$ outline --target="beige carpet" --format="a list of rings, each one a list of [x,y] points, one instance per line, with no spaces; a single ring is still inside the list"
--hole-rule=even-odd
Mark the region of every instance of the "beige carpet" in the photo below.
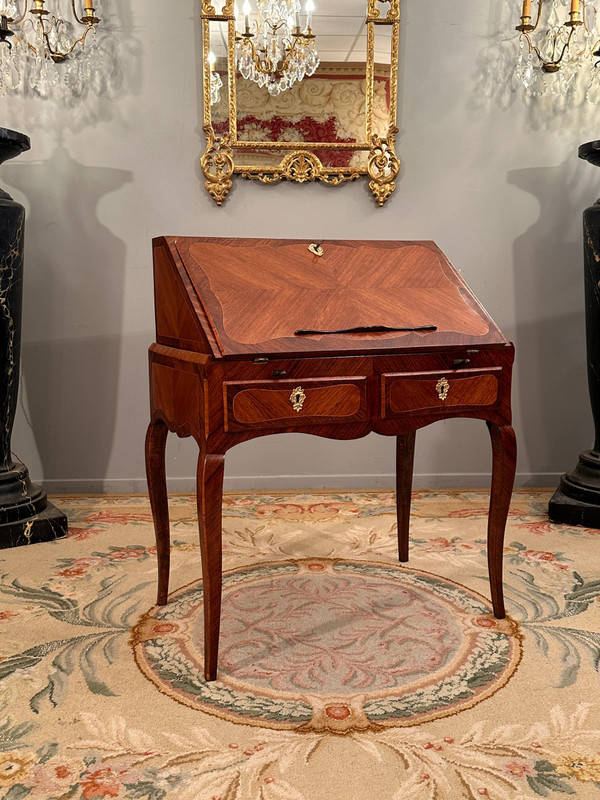
[[[224,603],[218,681],[207,685],[202,678],[202,595],[194,500],[184,495],[172,498],[172,599],[165,608],[155,608],[156,561],[149,505],[144,497],[64,497],[55,502],[70,517],[69,539],[0,552],[0,796],[7,799],[138,798],[153,800],[433,800],[560,797],[600,798],[600,532],[547,523],[548,492],[516,492],[506,534],[505,591],[509,619],[500,623],[491,616],[485,562],[485,492],[423,492],[413,495],[411,562],[400,566],[396,557],[394,504],[392,493],[227,495],[224,505]]]

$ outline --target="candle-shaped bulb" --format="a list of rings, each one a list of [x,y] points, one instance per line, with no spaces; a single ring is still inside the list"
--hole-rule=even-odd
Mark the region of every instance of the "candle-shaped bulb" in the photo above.
[[[571,0],[571,17],[572,19],[579,15],[580,9],[580,0]]]
[[[312,14],[315,8],[313,0],[306,0],[305,9],[307,16],[307,28],[311,27],[312,18]]]
[[[244,19],[245,29],[247,33],[249,30],[249,17],[251,10],[251,6],[249,0],[245,0],[243,7]]]
[[[522,15],[522,17],[531,17],[531,0],[523,0]]]
[[[215,63],[216,62],[216,58],[215,54],[211,51],[210,51],[207,58],[207,61],[209,65],[210,72],[213,72]]]
[[[239,15],[239,8],[236,2],[234,5],[234,17],[237,22]]]
[[[295,15],[295,19],[294,24],[295,22],[295,28],[299,30],[300,26],[300,17],[298,12],[296,12]]]

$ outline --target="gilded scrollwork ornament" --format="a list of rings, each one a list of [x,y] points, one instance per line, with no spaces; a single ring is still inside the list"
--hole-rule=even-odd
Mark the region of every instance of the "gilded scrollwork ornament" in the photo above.
[[[209,17],[216,16],[216,11],[215,7],[211,4],[210,0],[202,0],[202,15]]]
[[[232,177],[234,170],[234,161],[228,133],[219,137],[215,137],[214,132],[211,126],[204,126],[207,142],[207,147],[201,159],[201,169],[206,179],[205,187],[218,205],[222,204],[232,186]]]
[[[300,183],[317,179],[323,171],[323,165],[316,155],[307,151],[302,150],[291,153],[284,158],[281,164],[282,177]]]
[[[240,169],[240,173],[243,178],[257,180],[266,184],[272,184],[282,180],[286,180],[301,183],[318,180],[332,186],[337,186],[344,182],[358,179],[361,175],[361,171],[352,168],[331,170],[325,168],[318,157],[309,151],[301,150],[292,152],[285,156],[279,166],[267,169],[259,167],[255,168],[248,167]]]
[[[400,16],[399,0],[368,0],[368,19],[374,21],[398,21]],[[379,3],[386,3],[389,2],[389,8],[386,16],[384,18],[378,6]]]
[[[211,4],[211,0],[202,0],[202,9],[201,13],[203,18],[217,20],[226,20],[234,18],[234,4],[235,0],[225,0],[220,13],[217,13],[215,6]]]
[[[395,126],[391,126],[385,138],[373,135],[371,141],[371,148],[367,170],[370,178],[369,187],[378,205],[382,206],[396,188],[395,180],[399,172],[400,162],[394,150],[395,134],[399,131]]]

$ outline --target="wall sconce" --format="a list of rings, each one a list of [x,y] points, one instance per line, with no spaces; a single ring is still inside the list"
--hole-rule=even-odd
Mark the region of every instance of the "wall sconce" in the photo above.
[[[0,0],[0,97],[10,92],[25,94],[32,92],[44,98],[59,94],[81,97],[91,88],[98,96],[107,90],[107,68],[99,46],[97,28],[100,22],[93,4],[94,0],[11,0]],[[68,13],[63,13],[63,6],[67,6]]]
[[[578,85],[585,86],[585,98],[592,103],[600,103],[600,70],[597,66],[600,56],[600,35],[597,28],[596,0],[522,0],[521,21],[515,28],[520,34],[520,45],[516,73],[517,80],[523,85],[528,96],[540,96],[550,88],[555,95],[564,97]]]

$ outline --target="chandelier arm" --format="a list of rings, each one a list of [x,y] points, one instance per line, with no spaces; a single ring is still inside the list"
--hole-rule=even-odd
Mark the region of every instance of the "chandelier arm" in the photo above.
[[[560,56],[549,61],[543,58],[540,50],[531,40],[527,32],[522,32],[520,38],[525,37],[529,46],[529,52],[535,52],[540,62],[545,66],[554,65],[558,65],[561,63],[564,56],[570,45],[575,28],[571,28],[567,41],[563,46]],[[557,39],[556,33],[554,39],[555,44],[553,50],[554,53]]]
[[[252,49],[252,56],[257,70],[263,74],[270,75],[280,71],[283,72],[289,64],[290,59],[297,47],[298,38],[302,38],[302,44],[308,44],[309,40],[303,37],[297,37],[286,51],[286,57],[281,63],[280,70],[277,70],[277,65],[274,65],[269,56],[267,54],[263,67],[263,62],[259,57],[253,42],[250,40],[250,45]]]
[[[48,35],[44,30],[44,38],[51,57],[56,57],[60,59],[63,59],[70,55],[79,43],[83,47],[88,33],[94,26],[90,22],[87,26],[81,37],[75,39],[68,50],[63,51],[57,51],[53,50],[49,41]]]
[[[256,48],[252,39],[248,38],[247,40],[249,43],[251,49],[251,53],[253,61],[257,70],[264,74],[271,74],[273,71],[273,66],[269,56],[266,54],[266,63],[269,67],[266,69],[262,67],[262,62],[258,55]]]
[[[274,33],[285,24],[285,20],[280,20],[277,24],[273,24],[269,19],[265,20],[266,24],[269,25],[269,26]]]
[[[529,48],[529,52],[535,52],[539,60],[543,62],[543,59],[541,55],[540,49],[535,45],[533,43],[527,32],[522,32],[519,38],[525,38],[527,42]]]
[[[570,30],[568,38],[566,42],[563,46],[561,53],[558,59],[554,59],[554,60],[547,63],[558,65],[561,63],[566,51],[569,49],[573,35],[574,35],[575,29],[573,26]],[[555,44],[556,42],[556,37],[555,38]],[[553,51],[554,54],[554,48]]]
[[[287,50],[286,56],[281,65],[281,71],[284,72],[289,65],[289,61],[293,53],[296,51],[298,39],[294,39],[293,43]],[[307,39],[303,42],[306,43]]]
[[[78,22],[83,25],[87,23],[82,22],[84,21],[78,17],[75,5],[75,0],[71,0],[72,12],[74,16],[77,21]]]
[[[543,2],[543,0],[539,0],[537,10],[537,14],[535,23],[532,32],[536,30],[540,21]]]
[[[23,37],[19,37],[15,32],[14,34],[14,40],[15,44],[20,44],[23,40],[27,47],[35,53],[37,54],[37,50],[36,49],[27,39]]]
[[[14,25],[17,25],[23,22],[27,13],[28,9],[28,0],[25,0],[23,8],[23,12],[21,16],[17,19],[10,19],[10,23]]]

